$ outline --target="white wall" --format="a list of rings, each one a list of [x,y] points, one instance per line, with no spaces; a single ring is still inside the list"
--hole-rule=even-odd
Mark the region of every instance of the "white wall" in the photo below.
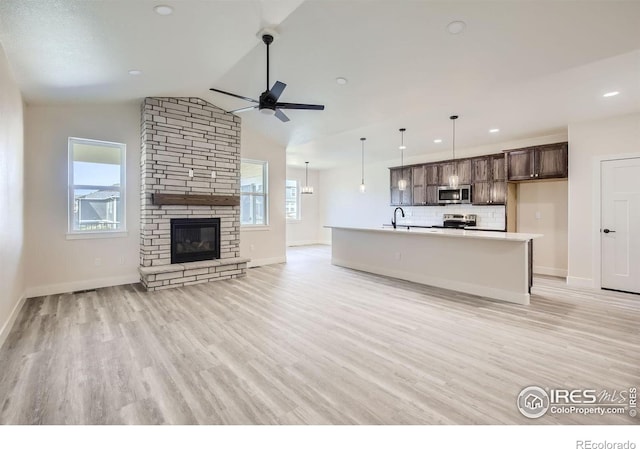
[[[250,257],[251,261],[248,266],[256,266],[277,263],[282,263],[286,261],[286,238],[285,195],[286,161],[285,148],[273,142],[246,126],[242,126],[241,133],[241,157],[268,162],[268,168],[269,182],[268,186],[269,208],[269,225],[265,227],[257,227],[253,228],[241,227],[240,238],[240,252],[242,257]]]
[[[14,81],[2,47],[0,45],[0,345],[1,347],[11,327],[24,298],[24,158],[23,104],[20,91]]]
[[[318,190],[319,180],[319,175],[318,171],[309,169],[308,174],[309,184],[314,187],[314,194],[299,195],[300,203],[300,220],[288,220],[286,225],[287,229],[286,240],[288,246],[306,245],[319,243],[319,229],[318,225],[319,209],[319,198],[322,193]],[[287,180],[297,180],[299,184],[300,188],[305,185],[305,168],[287,167]]]
[[[567,276],[568,244],[568,180],[551,180],[522,183],[518,184],[517,197],[517,232],[543,234],[542,238],[535,240],[533,246],[533,273],[565,277]]]
[[[136,103],[105,105],[27,106],[26,113],[25,153],[27,263],[28,268],[26,281],[28,297],[134,282],[138,281],[139,252],[140,105]],[[126,219],[128,236],[119,238],[67,240],[68,136],[120,142],[127,144],[126,167]]]
[[[390,148],[390,155],[396,157],[387,161],[365,164],[365,175],[366,191],[363,195],[358,189],[361,177],[361,167],[359,163],[349,166],[320,171],[319,192],[319,239],[325,243],[330,243],[330,231],[322,227],[326,225],[369,226],[390,222],[394,207],[389,206],[390,199],[389,184],[389,167],[398,166],[400,160],[398,152]],[[456,150],[457,157],[468,157],[498,153],[503,150],[564,141],[568,140],[566,133],[551,135]],[[405,165],[450,159],[452,153],[445,152],[405,158]],[[429,209],[437,210],[438,214],[458,212],[448,207],[424,206]],[[469,213],[473,213],[474,208],[487,206],[475,206],[469,209]]]
[[[624,154],[640,155],[640,113],[601,120],[569,124],[569,205],[568,228],[569,235],[568,250],[568,283],[572,285],[600,288],[599,233],[599,192],[598,177],[600,160]]]

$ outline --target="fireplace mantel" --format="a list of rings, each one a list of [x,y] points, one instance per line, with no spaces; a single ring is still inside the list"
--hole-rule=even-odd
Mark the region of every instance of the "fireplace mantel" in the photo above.
[[[191,194],[174,194],[152,193],[152,203],[155,205],[181,205],[204,206],[238,206],[240,203],[240,197],[232,195],[213,195]]]

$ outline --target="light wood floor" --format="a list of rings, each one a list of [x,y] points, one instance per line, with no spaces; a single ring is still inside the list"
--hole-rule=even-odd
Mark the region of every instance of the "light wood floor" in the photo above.
[[[251,269],[247,278],[150,293],[135,285],[107,288],[88,293],[55,295],[28,300],[0,354],[0,423],[48,424],[77,423],[267,424],[330,423],[350,424],[597,423],[628,424],[640,421],[626,416],[547,415],[535,421],[522,417],[516,409],[516,397],[524,386],[625,389],[640,384],[640,297],[621,293],[572,289],[553,278],[537,278],[530,307],[507,304],[331,266],[329,247],[292,248],[287,264]]]

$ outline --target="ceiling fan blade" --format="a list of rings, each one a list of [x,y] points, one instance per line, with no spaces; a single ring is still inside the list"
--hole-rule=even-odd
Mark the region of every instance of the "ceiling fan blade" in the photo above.
[[[270,91],[271,95],[272,96],[274,101],[277,101],[280,96],[285,88],[286,84],[279,81],[276,81],[276,82]]]
[[[248,101],[256,103],[258,103],[258,101],[253,99],[235,94],[217,89],[213,88],[210,88],[209,90],[227,95],[231,96]]]
[[[323,105],[306,104],[292,103],[276,103],[276,108],[283,109],[291,109],[314,110],[324,110],[325,106]]]
[[[239,113],[251,110],[258,108],[257,104],[256,106],[252,106],[243,108],[235,109],[237,110],[227,111],[227,112],[235,114],[235,113]]]
[[[283,122],[287,122],[291,120],[281,111],[282,110],[276,109],[275,114],[275,116]]]

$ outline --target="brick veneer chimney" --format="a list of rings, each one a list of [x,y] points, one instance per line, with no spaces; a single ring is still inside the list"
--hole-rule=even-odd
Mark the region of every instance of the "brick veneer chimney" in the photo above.
[[[240,206],[153,205],[152,198],[153,193],[240,195],[240,119],[199,98],[170,98],[150,97],[143,100],[141,127],[141,214],[140,269],[142,283],[148,290],[154,290],[236,277],[246,274],[246,259],[239,258]],[[171,265],[170,222],[171,218],[211,218],[220,217],[221,227],[220,259],[216,260]],[[193,177],[189,176],[189,170],[193,170]]]

